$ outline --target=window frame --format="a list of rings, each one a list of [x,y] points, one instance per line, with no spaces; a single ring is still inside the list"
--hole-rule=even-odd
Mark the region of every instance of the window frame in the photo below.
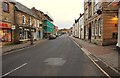
[[[2,8],[4,12],[9,13],[9,3],[5,2],[3,2],[2,7]],[[5,8],[4,10],[4,6],[5,4]],[[7,10],[5,10],[6,8],[7,7]],[[6,6],[6,5],[7,5],[8,6]]]
[[[26,16],[24,15],[22,15],[22,24],[26,24]]]

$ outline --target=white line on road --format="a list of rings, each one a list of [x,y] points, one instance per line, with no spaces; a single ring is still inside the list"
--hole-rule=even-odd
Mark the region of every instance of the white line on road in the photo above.
[[[99,65],[93,60],[92,59],[89,55],[89,54],[85,52],[85,53],[88,57],[99,69],[109,78],[111,78]],[[84,48],[81,48],[78,43],[71,39],[80,49],[82,49],[83,53],[85,50],[83,50]],[[90,52],[89,51],[89,53],[90,53]]]
[[[17,70],[23,67],[29,63],[25,63],[20,66],[16,68],[5,74],[1,76],[1,78],[8,75]]]

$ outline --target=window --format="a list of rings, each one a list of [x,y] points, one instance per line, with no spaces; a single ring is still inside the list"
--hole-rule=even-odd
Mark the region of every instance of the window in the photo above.
[[[98,26],[97,28],[97,19],[95,22],[95,36],[97,36],[98,31],[97,30]]]
[[[112,38],[117,39],[118,38],[118,34],[119,33],[115,32],[113,33],[112,34]]]
[[[25,24],[26,22],[26,18],[23,14],[22,19],[22,23]]]
[[[30,23],[30,27],[32,24],[31,16],[29,21]]]
[[[92,36],[96,35],[95,34],[95,23],[93,23],[92,28]]]
[[[95,4],[98,4],[99,0],[95,0]]]
[[[4,13],[5,12],[9,12],[9,4],[5,2],[3,2],[2,6],[3,8]]]
[[[86,9],[85,12],[85,20],[89,19],[88,18],[88,9]]]
[[[101,19],[99,19],[98,22],[98,33],[100,37],[101,35],[101,31],[102,33],[101,28]]]
[[[34,27],[36,27],[36,20],[34,18]]]

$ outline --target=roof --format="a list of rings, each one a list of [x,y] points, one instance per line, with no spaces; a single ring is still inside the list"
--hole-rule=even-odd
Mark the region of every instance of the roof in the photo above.
[[[39,19],[35,12],[30,9],[24,5],[20,3],[15,0],[7,0],[10,2],[15,3],[15,7],[18,8],[16,9],[25,13],[38,19]]]
[[[16,5],[15,5],[17,9],[18,10],[28,14],[38,19],[39,19],[34,11],[33,11],[27,7],[22,4],[18,2],[16,2]]]

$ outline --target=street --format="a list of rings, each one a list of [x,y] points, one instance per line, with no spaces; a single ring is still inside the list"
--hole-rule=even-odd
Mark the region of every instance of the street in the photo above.
[[[3,56],[2,59],[3,73],[1,74],[4,76],[105,76],[93,63],[82,51],[71,39],[70,37],[66,35],[62,35],[56,39],[51,40],[47,40],[46,42],[39,44],[33,47],[18,51],[19,52],[14,52]]]

